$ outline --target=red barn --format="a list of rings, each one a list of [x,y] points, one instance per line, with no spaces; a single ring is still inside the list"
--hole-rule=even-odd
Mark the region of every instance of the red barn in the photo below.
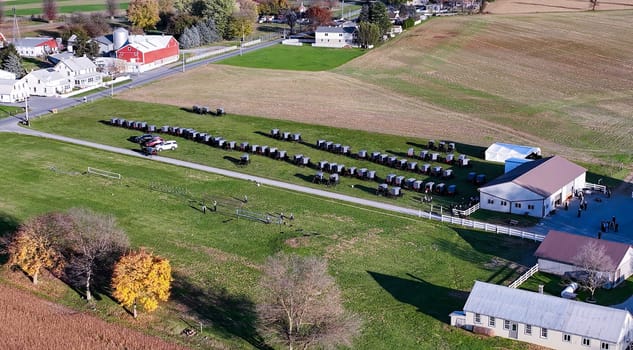
[[[141,71],[145,71],[167,64],[177,61],[179,57],[179,45],[173,36],[155,35],[131,35],[127,38],[129,42],[116,51],[116,57],[130,63],[135,66],[135,70]]]

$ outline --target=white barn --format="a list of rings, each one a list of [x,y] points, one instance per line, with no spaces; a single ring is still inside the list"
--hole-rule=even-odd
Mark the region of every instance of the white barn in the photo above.
[[[319,47],[325,47],[336,48],[353,47],[357,46],[356,36],[357,30],[355,23],[351,22],[347,22],[341,26],[334,27],[332,26],[319,26],[315,32],[315,42],[312,46]]]
[[[547,235],[534,254],[537,257],[540,271],[562,276],[566,273],[580,270],[574,264],[574,259],[577,255],[582,247],[592,242],[605,248],[605,253],[611,260],[613,264],[608,271],[601,271],[608,277],[608,287],[615,287],[633,274],[633,250],[629,244],[597,239],[590,237],[563,232],[551,230]]]
[[[579,166],[559,156],[555,156],[532,161],[521,165],[491,181],[478,189],[480,196],[480,208],[495,211],[540,217],[544,217],[574,194],[576,190],[584,188],[586,181],[586,169]]]
[[[559,350],[626,350],[633,339],[633,318],[628,311],[571,300],[553,296],[476,281],[462,311],[451,313],[451,324],[470,329],[485,329],[497,336],[530,343]]]
[[[531,156],[541,156],[541,150],[539,147],[525,146],[512,144],[502,143],[494,143],[486,149],[485,154],[485,160],[489,161],[500,162],[504,162],[510,158],[519,158],[523,159],[527,158]]]

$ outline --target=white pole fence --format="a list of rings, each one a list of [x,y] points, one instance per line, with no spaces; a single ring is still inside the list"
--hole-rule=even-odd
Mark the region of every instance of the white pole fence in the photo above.
[[[529,270],[522,275],[516,280],[507,287],[511,288],[518,288],[520,285],[539,271],[539,267],[538,263],[535,265]]]

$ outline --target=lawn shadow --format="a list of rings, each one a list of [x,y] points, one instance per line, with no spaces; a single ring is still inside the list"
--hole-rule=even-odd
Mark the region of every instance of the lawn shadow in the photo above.
[[[371,187],[363,185],[357,184],[353,184],[354,188],[370,194],[376,195],[377,189],[376,187]]]
[[[8,255],[6,251],[11,236],[18,228],[20,223],[17,218],[5,213],[0,213],[0,264],[5,265],[8,260]]]
[[[453,311],[462,309],[467,297],[468,293],[466,292],[432,284],[411,274],[407,274],[410,279],[393,276],[371,271],[366,271],[382,288],[391,294],[394,298],[400,302],[406,303],[416,307],[418,311],[428,315],[442,322],[447,323],[449,314]]]
[[[240,159],[230,156],[223,156],[223,160],[224,159],[229,161],[234,164],[232,165],[239,166],[244,165],[242,164]]]
[[[307,175],[300,173],[295,173],[294,176],[306,182],[314,183],[314,175]]]
[[[461,248],[453,243],[447,242],[446,251],[452,254],[463,258],[467,261],[472,261],[468,258],[473,257],[472,251],[482,254],[495,256],[520,265],[531,267],[536,263],[536,259],[533,254],[538,247],[539,243],[530,240],[467,229],[458,227],[452,229],[465,241],[469,244],[469,247]]]
[[[266,25],[262,25],[257,28],[258,31],[263,32],[282,32],[283,28],[282,28],[275,26]]]
[[[205,324],[209,324],[215,329],[229,336],[238,337],[246,341],[256,348],[268,350],[272,348],[266,344],[257,329],[256,304],[245,295],[231,295],[224,289],[211,287],[205,288],[192,284],[187,277],[175,273],[171,291],[172,299],[188,308],[189,314]]]
[[[391,154],[400,158],[414,158],[408,156],[407,152],[397,151],[388,149],[384,152]],[[415,158],[415,155],[414,156]]]

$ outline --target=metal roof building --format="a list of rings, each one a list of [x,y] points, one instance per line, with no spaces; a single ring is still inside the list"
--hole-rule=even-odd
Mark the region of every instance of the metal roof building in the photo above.
[[[533,155],[537,156],[541,156],[541,149],[538,147],[526,146],[513,144],[501,143],[498,142],[493,144],[486,149],[485,154],[485,160],[489,161],[500,162],[505,162],[506,159],[513,158],[526,158]]]
[[[458,317],[465,317],[463,326],[475,326],[493,329],[494,335],[519,340],[557,349],[577,349],[581,348],[592,349],[625,350],[630,342],[633,331],[633,318],[628,311],[571,300],[543,294],[476,281],[464,307],[464,316],[454,313]]]

